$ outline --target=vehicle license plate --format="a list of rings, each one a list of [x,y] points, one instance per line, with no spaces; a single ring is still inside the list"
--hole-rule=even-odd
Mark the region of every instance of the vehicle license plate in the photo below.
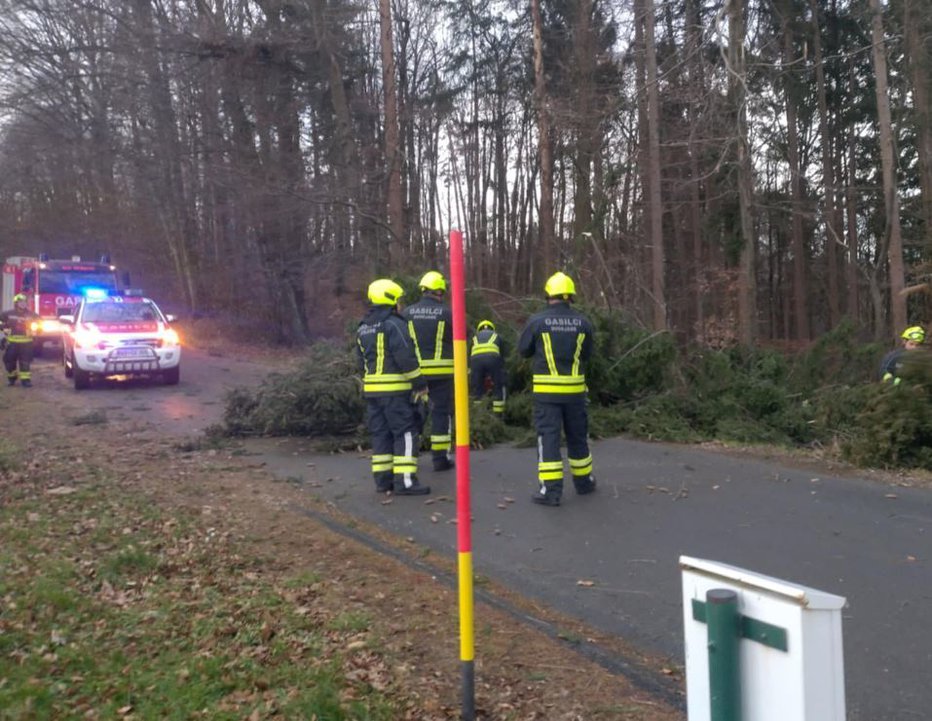
[[[158,370],[159,366],[157,361],[143,360],[122,360],[120,361],[110,361],[106,366],[105,373],[110,374],[125,374],[154,372]]]
[[[154,356],[150,348],[123,348],[121,349],[117,349],[112,352],[112,357],[122,359],[131,359],[150,358]]]

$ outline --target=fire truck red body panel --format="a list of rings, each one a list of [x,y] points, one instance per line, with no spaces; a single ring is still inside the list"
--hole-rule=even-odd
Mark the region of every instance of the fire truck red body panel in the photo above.
[[[61,328],[57,320],[59,316],[72,313],[88,287],[109,291],[118,290],[119,286],[116,268],[107,262],[90,262],[75,258],[68,260],[51,260],[22,256],[16,256],[5,259],[0,287],[0,310],[13,308],[13,297],[20,292],[26,295],[29,307],[40,315],[42,322],[36,334],[37,341],[58,340]]]

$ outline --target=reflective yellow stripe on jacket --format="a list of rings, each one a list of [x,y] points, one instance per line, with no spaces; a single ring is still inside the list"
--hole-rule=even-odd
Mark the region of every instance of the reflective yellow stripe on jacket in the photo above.
[[[17,316],[14,321],[7,320],[5,324],[7,336],[7,340],[12,343],[23,343],[32,342],[39,327],[38,316],[34,320],[30,317]]]
[[[438,324],[434,345],[433,357],[424,358],[418,343],[413,321],[408,321],[409,333],[413,341],[421,372],[424,376],[441,375],[450,375],[454,369],[454,359],[442,359],[444,328],[445,330],[445,321],[441,320]]]
[[[584,332],[578,335],[570,374],[560,374],[553,353],[550,333],[543,333],[541,337],[543,344],[545,358],[548,366],[549,374],[533,374],[533,393],[560,394],[577,394],[586,392],[585,376],[580,373],[580,358],[585,336]]]
[[[500,355],[500,350],[496,342],[497,338],[497,333],[493,333],[487,341],[481,342],[476,338],[474,338],[473,345],[471,352],[471,356],[475,356],[479,355],[488,354]]]
[[[385,349],[385,335],[380,331],[377,335],[377,351],[375,369],[370,373],[367,367],[363,380],[363,392],[385,392],[408,391],[412,389],[412,380],[418,377],[421,373],[418,369],[405,373],[384,373]]]

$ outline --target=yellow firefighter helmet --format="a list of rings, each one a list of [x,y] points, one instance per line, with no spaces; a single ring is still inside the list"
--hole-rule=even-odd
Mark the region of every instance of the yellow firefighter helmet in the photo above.
[[[547,281],[544,288],[545,292],[548,297],[562,297],[573,296],[576,294],[574,281],[568,276],[562,272],[557,272],[550,277]]]
[[[404,294],[403,288],[398,284],[390,279],[381,278],[374,281],[368,286],[368,299],[374,305],[385,305],[392,306],[396,305]]]

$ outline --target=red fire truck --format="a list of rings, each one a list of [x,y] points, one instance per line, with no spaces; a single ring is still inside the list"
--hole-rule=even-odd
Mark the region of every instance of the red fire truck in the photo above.
[[[116,267],[110,263],[109,255],[101,257],[100,262],[88,262],[75,255],[70,260],[50,260],[46,254],[40,254],[38,258],[19,256],[7,258],[3,265],[0,293],[0,311],[13,308],[13,297],[20,292],[28,297],[29,308],[40,314],[41,320],[36,331],[36,351],[40,350],[43,343],[49,341],[60,342],[61,325],[58,320],[59,316],[73,313],[76,305],[90,288],[113,292],[121,287]]]

